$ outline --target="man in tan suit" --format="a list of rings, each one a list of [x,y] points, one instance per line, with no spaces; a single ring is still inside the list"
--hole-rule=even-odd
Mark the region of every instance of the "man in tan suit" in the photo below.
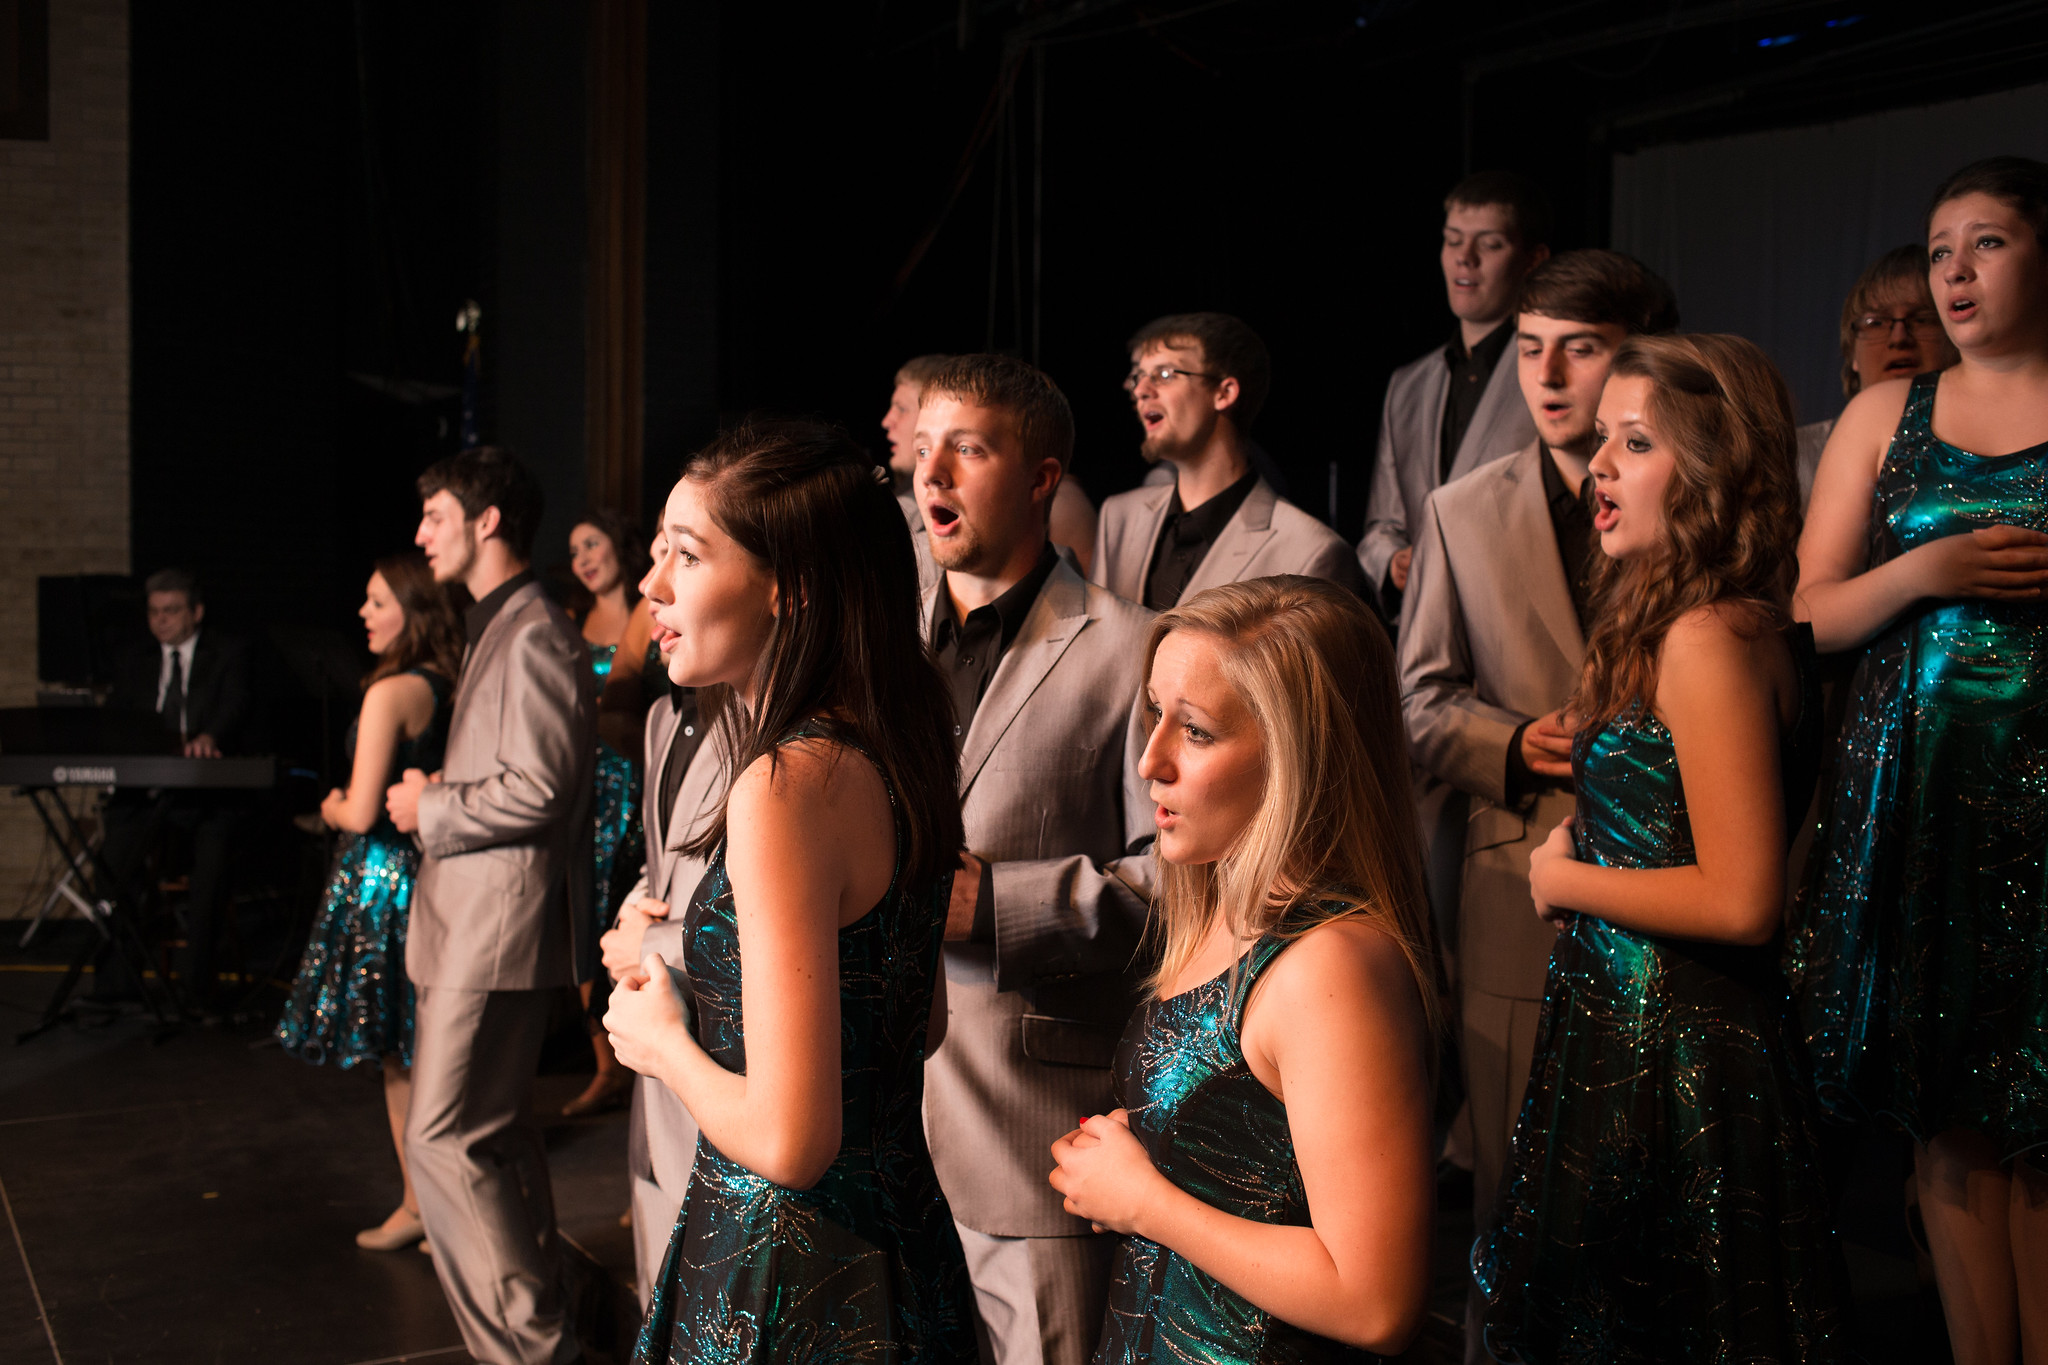
[[[498,450],[465,450],[429,468],[418,480],[425,507],[418,536],[438,582],[463,582],[475,600],[464,621],[470,644],[454,700],[444,766],[435,779],[409,769],[386,797],[396,827],[416,834],[423,852],[408,932],[406,971],[416,988],[415,1057],[405,1146],[439,1277],[471,1355],[492,1365],[561,1365],[581,1354],[562,1297],[549,1175],[540,1133],[529,1117],[530,1097],[553,991],[575,984],[592,891],[592,791],[596,738],[594,694],[582,640],[566,615],[546,598],[527,563],[543,500],[532,474]]]
[[[926,1123],[933,1159],[966,1250],[987,1357],[998,1365],[1077,1365],[1090,1357],[1102,1324],[1112,1241],[1066,1213],[1049,1183],[1049,1146],[1083,1116],[1112,1108],[1109,1065],[1135,1000],[1150,882],[1131,883],[1122,862],[1149,869],[1149,858],[1126,857],[1154,834],[1150,807],[1134,769],[1142,746],[1136,709],[1150,612],[1085,582],[1072,560],[1047,542],[1047,512],[1072,450],[1073,422],[1064,397],[1040,371],[1005,356],[960,356],[928,381],[917,418],[917,495],[943,579],[924,599],[928,640],[954,695],[967,854],[955,879],[944,953],[949,1010],[945,1040],[927,1062]]]
[[[1145,486],[1106,498],[1100,511],[1090,578],[1118,595],[1162,611],[1211,586],[1278,574],[1302,574],[1325,579],[1363,593],[1364,578],[1350,546],[1323,524],[1278,496],[1250,464],[1245,435],[1262,405],[1271,379],[1265,344],[1240,319],[1214,312],[1163,317],[1144,328],[1129,342],[1133,367],[1125,383],[1145,435],[1140,453],[1150,462],[1171,461],[1177,475],[1172,483]]]
[[[1563,254],[1534,269],[1523,286],[1515,340],[1518,383],[1541,437],[1516,453],[1436,489],[1424,505],[1399,635],[1401,687],[1413,761],[1428,777],[1473,803],[1463,832],[1457,955],[1462,1060],[1472,1129],[1475,1217],[1482,1228],[1491,1217],[1528,1076],[1554,931],[1535,916],[1528,883],[1529,855],[1574,808],[1570,762],[1571,728],[1560,712],[1580,676],[1590,573],[1598,553],[1586,466],[1600,443],[1593,419],[1615,352],[1629,334],[1675,327],[1676,311],[1661,280],[1618,252],[1586,251]],[[1467,1361],[1483,1361],[1476,1294],[1468,1308]]]
[[[703,857],[684,853],[684,847],[716,813],[725,777],[721,746],[708,739],[694,689],[681,688],[649,708],[644,751],[649,757],[643,801],[646,859],[642,878],[625,898],[616,926],[601,939],[604,965],[614,980],[654,952],[670,967],[682,971],[686,909],[707,865]],[[683,1199],[697,1146],[698,1127],[675,1093],[659,1080],[637,1076],[628,1128],[628,1154],[637,1282],[643,1310],[648,1306]]]

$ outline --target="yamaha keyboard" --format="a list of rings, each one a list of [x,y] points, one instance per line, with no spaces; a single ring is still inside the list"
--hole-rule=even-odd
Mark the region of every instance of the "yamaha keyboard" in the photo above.
[[[179,755],[151,754],[115,755],[97,754],[0,754],[0,787],[42,787],[80,786],[120,788],[206,789],[268,789],[276,785],[276,763],[273,757],[190,758]]]

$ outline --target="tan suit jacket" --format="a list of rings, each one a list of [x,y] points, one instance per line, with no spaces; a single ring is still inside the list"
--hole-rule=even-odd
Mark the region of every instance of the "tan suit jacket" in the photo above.
[[[1442,425],[1450,377],[1449,365],[1441,345],[1393,373],[1383,406],[1368,498],[1367,521],[1357,552],[1366,578],[1376,594],[1385,580],[1394,553],[1411,544],[1427,496],[1440,485],[1508,455],[1537,437],[1520,387],[1513,345],[1494,368],[1478,407],[1454,457],[1447,481],[1440,478]]]
[[[992,864],[994,943],[949,943],[944,951],[949,1011],[946,1038],[927,1063],[926,1121],[934,1162],[955,1218],[974,1230],[1001,1237],[1083,1236],[1089,1225],[1065,1213],[1047,1181],[1050,1147],[1081,1115],[1108,1111],[1113,1053],[1136,1000],[1139,949],[1150,891],[1119,876],[1126,854],[1152,837],[1151,808],[1135,770],[1143,742],[1136,706],[1150,612],[1084,581],[1071,558],[1063,554],[1000,663],[965,735],[960,777],[967,847]],[[938,588],[924,598],[927,637]]]
[[[1400,682],[1412,760],[1430,779],[1470,798],[1460,890],[1458,968],[1462,984],[1497,996],[1540,1000],[1554,933],[1534,915],[1528,887],[1528,856],[1574,808],[1570,791],[1549,791],[1510,807],[1506,796],[1507,750],[1520,725],[1565,703],[1579,676],[1584,645],[1550,520],[1540,461],[1550,457],[1534,441],[1513,455],[1445,485],[1425,500],[1399,631]]]
[[[928,532],[914,497],[904,493],[898,493],[897,498],[910,531],[917,568],[918,587],[920,594],[928,593],[938,581],[939,571],[931,552]]]
[[[1207,588],[1266,576],[1296,574],[1323,579],[1364,594],[1365,581],[1350,546],[1335,532],[1276,494],[1263,478],[1257,482],[1188,581],[1178,600],[1184,602]],[[1100,511],[1091,580],[1134,603],[1143,601],[1146,579],[1175,489],[1169,483],[1145,486],[1106,498]]]
[[[407,936],[406,970],[415,985],[482,991],[528,990],[575,984],[590,927],[593,866],[591,805],[596,744],[595,690],[584,644],[571,621],[531,582],[512,594],[468,652],[453,704],[441,782],[427,786],[419,801],[419,842],[423,852]]]

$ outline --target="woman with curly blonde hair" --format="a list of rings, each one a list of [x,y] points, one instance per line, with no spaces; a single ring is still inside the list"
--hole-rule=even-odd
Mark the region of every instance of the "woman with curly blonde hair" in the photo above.
[[[1435,962],[1422,892],[1419,841],[1389,642],[1356,597],[1321,581],[1288,575],[1212,588],[1157,618],[1150,639],[1146,697],[1152,727],[1140,770],[1157,805],[1161,963],[1118,1051],[1115,1112],[1091,1118],[1054,1146],[1053,1182],[1072,1213],[1127,1236],[1118,1251],[1099,1362],[1356,1359],[1351,1347],[1397,1353],[1419,1328],[1427,1285],[1433,1197],[1429,1060],[1440,1023]]]
[[[1601,548],[1583,676],[1572,703],[1577,811],[1530,860],[1535,912],[1561,928],[1551,961],[1530,1080],[1503,1189],[1501,1222],[1474,1247],[1488,1351],[1503,1361],[1836,1360],[1841,1268],[1795,1058],[1783,1025],[1785,991],[1777,970],[1789,826],[1813,784],[1817,712],[1807,641],[1789,623],[1797,513],[1791,409],[1783,381],[1760,349],[1736,336],[1632,337],[1618,353],[1599,406],[1600,448],[1591,462]]]

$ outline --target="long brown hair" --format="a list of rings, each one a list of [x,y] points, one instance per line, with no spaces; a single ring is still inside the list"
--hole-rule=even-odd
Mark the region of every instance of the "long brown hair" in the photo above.
[[[436,672],[452,683],[458,678],[464,650],[464,635],[445,589],[434,580],[423,552],[411,550],[379,558],[372,567],[392,591],[404,614],[404,627],[399,637],[361,682],[364,689],[386,677],[416,668]]]
[[[864,452],[842,430],[815,422],[754,420],[730,429],[687,460],[681,478],[699,483],[718,526],[773,575],[781,604],[760,661],[756,713],[747,719],[724,687],[704,688],[707,712],[723,728],[731,775],[742,772],[799,726],[816,717],[838,714],[887,776],[909,834],[898,887],[922,887],[954,864],[963,841],[951,697],[922,640],[916,561],[901,507]],[[706,853],[724,838],[727,818],[724,808],[688,851]]]
[[[1796,545],[1800,524],[1791,397],[1778,370],[1756,344],[1733,335],[1632,337],[1618,350],[1610,376],[1649,380],[1648,414],[1655,434],[1674,452],[1675,470],[1664,495],[1665,540],[1651,555],[1625,562],[1601,556],[1594,570],[1584,669],[1569,707],[1576,720],[1594,726],[1655,697],[1660,650],[1671,626],[1686,613],[1711,604],[1736,607],[1752,629],[1784,625],[1797,574]]]
[[[1265,786],[1257,812],[1223,857],[1213,864],[1179,865],[1160,860],[1157,927],[1163,940],[1154,991],[1184,969],[1220,917],[1241,941],[1270,931],[1292,909],[1286,932],[1293,936],[1332,919],[1363,915],[1396,941],[1407,957],[1433,1037],[1441,1022],[1435,954],[1423,886],[1420,838],[1392,649],[1383,630],[1354,595],[1315,578],[1276,576],[1210,588],[1155,619],[1147,644],[1147,675],[1161,641],[1175,631],[1198,633],[1217,641],[1223,675],[1257,720],[1265,758]]]

